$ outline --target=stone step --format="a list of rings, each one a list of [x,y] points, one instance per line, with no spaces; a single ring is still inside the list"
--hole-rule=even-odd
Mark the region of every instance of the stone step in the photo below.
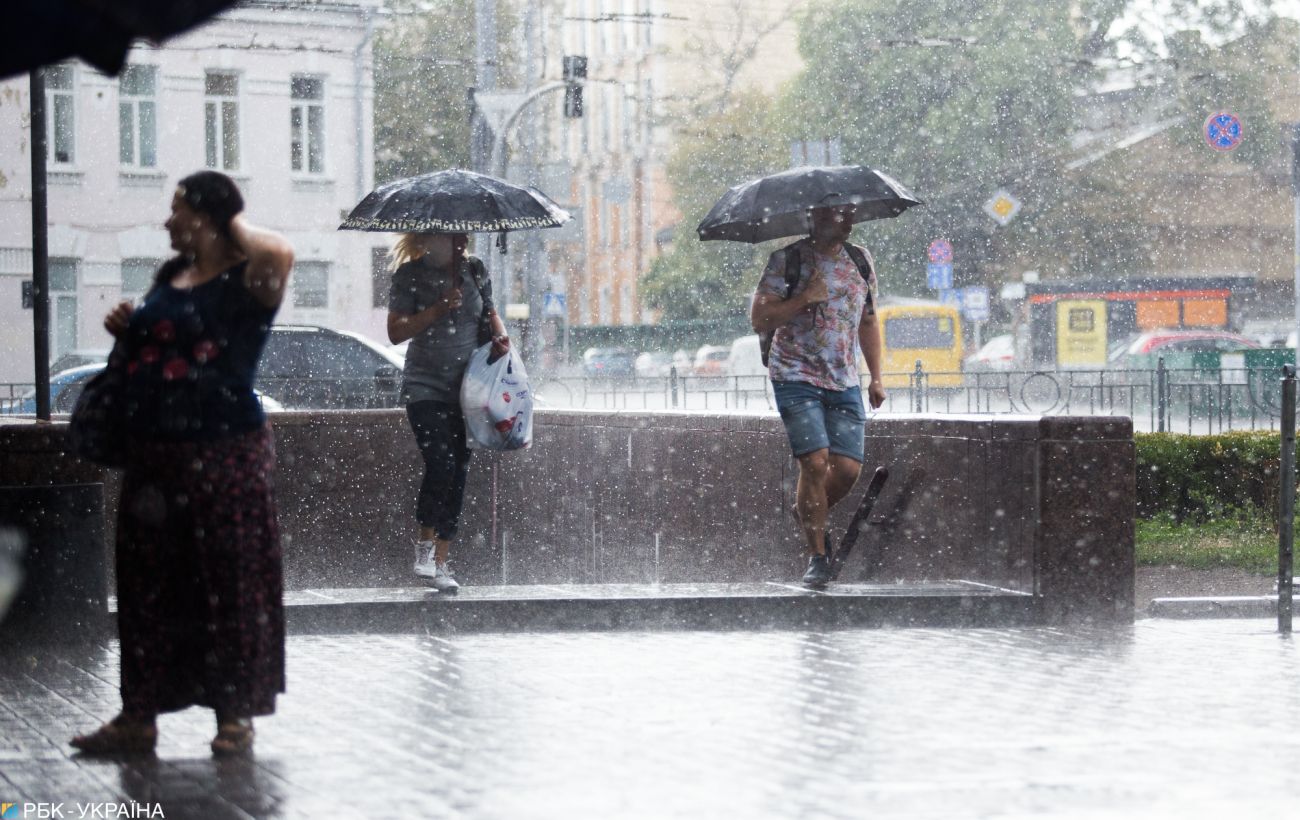
[[[291,633],[380,632],[446,632],[674,629],[834,628],[885,626],[1004,626],[1037,622],[1038,606],[1033,595],[967,581],[956,580],[922,583],[894,584],[835,583],[825,590],[810,590],[795,582],[676,584],[582,584],[466,586],[449,596],[425,587],[316,589],[289,592],[285,595],[287,628]]]
[[[1269,618],[1276,617],[1278,606],[1278,596],[1265,596],[1176,597],[1153,599],[1146,610],[1149,617],[1170,618]],[[1296,600],[1293,596],[1293,609]]]

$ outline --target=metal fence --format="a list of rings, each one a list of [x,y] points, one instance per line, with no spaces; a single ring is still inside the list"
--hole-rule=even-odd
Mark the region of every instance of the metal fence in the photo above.
[[[920,365],[910,373],[888,374],[891,386],[882,413],[1023,413],[1053,415],[1119,415],[1131,417],[1137,430],[1202,434],[1244,429],[1278,429],[1281,412],[1281,370],[1277,367],[1233,368],[1166,367],[1162,358],[1152,370],[1032,370],[954,373],[925,371]],[[546,377],[533,382],[542,407],[606,410],[676,410],[690,412],[776,412],[770,384],[766,375],[722,376],[684,375],[673,369],[666,376],[613,378],[578,375]],[[333,379],[259,380],[258,387],[269,398],[268,409],[328,409],[400,407],[399,389],[395,379]],[[0,414],[31,413],[31,384],[0,384]],[[54,412],[67,412],[76,396],[59,395]]]
[[[959,373],[926,371],[919,366],[911,373],[887,374],[891,387],[882,412],[1032,414],[1057,415],[1119,415],[1131,417],[1137,430],[1203,434],[1245,429],[1278,429],[1281,411],[1280,368],[1167,368],[1161,359],[1153,370],[1031,370]],[[552,377],[534,386],[545,406],[619,410],[751,411],[776,410],[769,383],[765,376],[682,376],[674,369],[665,377],[609,379],[586,376]]]

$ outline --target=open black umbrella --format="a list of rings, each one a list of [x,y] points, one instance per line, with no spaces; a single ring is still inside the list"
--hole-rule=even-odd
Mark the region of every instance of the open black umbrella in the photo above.
[[[792,169],[745,183],[729,189],[712,208],[697,229],[700,240],[725,240],[756,243],[778,238],[807,234],[810,228],[809,212],[813,207],[851,204],[858,206],[853,221],[858,222],[899,216],[906,209],[923,203],[899,183],[883,172],[864,166],[807,167]]]
[[[0,78],[75,56],[83,59],[104,73],[117,74],[136,38],[144,38],[158,42],[187,30],[235,4],[235,0],[78,0],[5,0],[5,25],[0,28]]]
[[[339,227],[343,229],[386,232],[441,233],[504,232],[518,230],[557,227],[572,219],[570,214],[541,192],[530,186],[518,186],[493,177],[463,170],[447,170],[394,181],[382,186],[365,197]]]

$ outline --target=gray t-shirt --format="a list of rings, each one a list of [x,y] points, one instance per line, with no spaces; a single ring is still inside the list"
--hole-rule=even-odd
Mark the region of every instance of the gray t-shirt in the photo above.
[[[407,403],[430,400],[459,405],[460,387],[469,358],[476,348],[479,320],[485,309],[493,309],[490,280],[481,262],[476,257],[468,257],[458,276],[461,281],[462,302],[460,307],[449,315],[436,321],[411,340],[406,354],[402,394]],[[417,313],[442,299],[444,292],[454,287],[451,269],[434,267],[427,256],[404,264],[394,272],[389,301],[389,312],[408,315]]]

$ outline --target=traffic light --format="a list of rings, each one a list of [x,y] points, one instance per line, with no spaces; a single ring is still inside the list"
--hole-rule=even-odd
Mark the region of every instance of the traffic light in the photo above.
[[[563,80],[566,84],[564,102],[564,116],[570,118],[579,118],[583,116],[583,85],[587,76],[587,60],[586,56],[567,55],[563,56]]]

